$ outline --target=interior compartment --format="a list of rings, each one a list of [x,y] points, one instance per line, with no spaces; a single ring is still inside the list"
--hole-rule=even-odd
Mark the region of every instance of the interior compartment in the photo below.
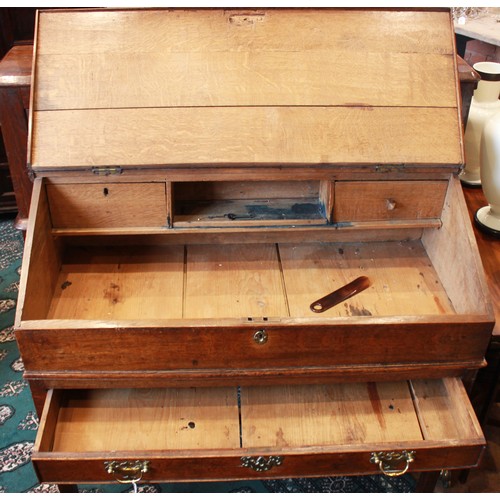
[[[243,318],[284,318],[419,315],[452,314],[456,311],[420,241],[402,242],[295,244],[168,245],[158,246],[109,247],[93,246],[82,247],[69,245],[63,250],[55,287],[45,316],[31,319],[76,319],[105,320]],[[366,291],[318,315],[310,309],[311,303],[352,281],[360,275],[368,276],[372,284]]]
[[[140,244],[126,245],[115,236],[111,245],[104,245],[99,235],[86,237],[87,245],[81,245],[78,237],[54,235],[44,185],[37,185],[35,200],[37,209],[31,219],[37,230],[31,229],[27,243],[28,255],[23,266],[29,266],[29,273],[23,273],[20,320],[158,320],[231,319],[239,321],[255,318],[299,320],[305,318],[321,321],[359,316],[370,317],[424,316],[467,314],[488,314],[489,308],[479,262],[471,248],[473,235],[461,230],[466,224],[457,194],[460,187],[451,182],[440,229],[425,228],[420,239],[387,241],[341,241],[341,232],[336,242],[287,242],[287,233],[277,234],[274,244],[250,240],[237,244],[221,243],[201,243],[177,244],[152,244],[150,238],[143,237]],[[372,283],[368,289],[319,315],[309,309],[312,303],[359,277],[367,276]]]
[[[321,181],[219,181],[221,182],[206,181],[202,182],[183,182],[173,183],[172,190],[174,202],[173,207],[173,227],[215,226],[226,225],[278,224],[284,225],[295,224],[325,224],[327,219],[326,206],[329,201],[325,199],[326,194],[321,195]],[[330,184],[324,181],[325,185]]]

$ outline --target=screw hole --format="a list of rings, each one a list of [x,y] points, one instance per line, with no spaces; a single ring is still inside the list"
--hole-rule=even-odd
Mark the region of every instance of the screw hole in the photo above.
[[[106,196],[110,193],[109,192],[108,188],[104,188],[103,191],[104,196]]]

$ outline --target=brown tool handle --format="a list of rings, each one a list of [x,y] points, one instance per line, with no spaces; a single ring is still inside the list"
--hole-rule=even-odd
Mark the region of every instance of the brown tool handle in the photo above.
[[[316,313],[320,313],[325,311],[344,301],[366,289],[371,285],[370,279],[365,276],[361,276],[344,286],[333,292],[314,302],[310,306],[311,310]]]

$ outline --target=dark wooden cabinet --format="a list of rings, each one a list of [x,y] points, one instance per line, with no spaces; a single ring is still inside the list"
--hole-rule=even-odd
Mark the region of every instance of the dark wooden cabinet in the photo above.
[[[16,222],[19,229],[26,230],[32,189],[32,178],[27,165],[28,117],[31,76],[31,68],[33,49],[33,45],[19,45],[12,48],[0,62],[0,122],[2,126],[2,134],[7,154],[9,175],[14,193],[18,216]]]
[[[31,191],[31,181],[27,173],[26,166],[27,134],[27,110],[29,106],[29,89],[31,70],[31,60],[36,8],[0,8],[0,131],[1,135],[0,142],[0,212],[11,213],[18,213],[17,226],[21,229],[26,229]],[[28,45],[26,51],[24,45]]]

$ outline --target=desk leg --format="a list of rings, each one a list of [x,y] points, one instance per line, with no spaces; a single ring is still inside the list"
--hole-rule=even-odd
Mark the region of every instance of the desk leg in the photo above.
[[[418,478],[415,492],[418,493],[429,493],[433,492],[436,486],[438,480],[440,476],[441,471],[430,471],[428,472],[422,472]]]
[[[29,94],[28,88],[0,88],[0,121],[2,124],[2,132],[9,165],[10,173],[15,195],[17,207],[19,212],[17,223],[18,227],[25,230],[27,224],[32,188],[32,182],[27,166],[27,151],[28,123],[24,103],[27,97],[23,94]]]
[[[77,485],[69,484],[59,484],[57,485],[60,493],[79,493]]]
[[[31,380],[29,383],[32,398],[38,417],[41,418],[44,406],[47,393],[47,389],[46,385],[39,381],[35,380]]]

